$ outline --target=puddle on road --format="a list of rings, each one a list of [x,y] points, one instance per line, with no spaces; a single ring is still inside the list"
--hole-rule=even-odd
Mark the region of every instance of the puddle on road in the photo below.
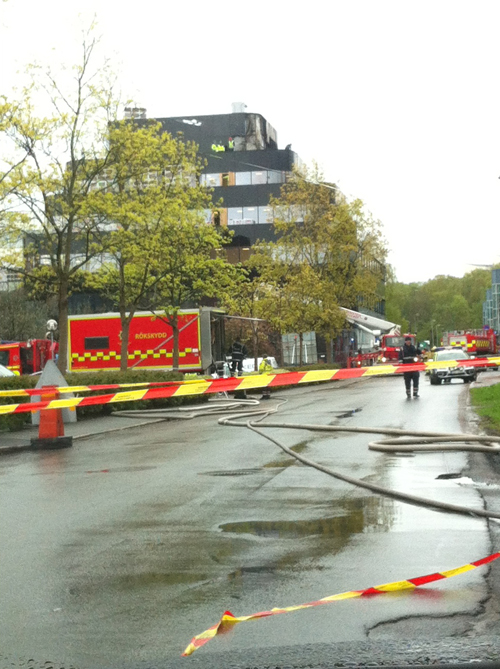
[[[277,459],[267,463],[263,467],[226,470],[220,470],[204,472],[200,472],[199,475],[210,476],[244,476],[256,474],[262,472],[263,469],[278,468],[285,468],[297,464],[296,460],[292,458],[287,458],[284,452],[282,458]],[[308,447],[308,441],[305,440],[289,449],[297,453],[303,452]]]
[[[252,520],[220,524],[219,529],[225,532],[241,534],[248,534],[261,537],[291,539],[309,537],[323,537],[347,540],[352,534],[358,534],[368,531],[387,531],[393,523],[393,505],[391,501],[384,498],[365,498],[353,500],[345,500],[335,503],[336,515],[316,519],[280,520]]]
[[[150,586],[163,586],[190,585],[203,582],[208,578],[206,574],[187,572],[178,572],[166,571],[164,572],[148,572],[133,574],[125,574],[107,578],[105,582],[100,585],[107,590],[128,592],[132,590],[146,588]],[[93,593],[96,587],[92,584],[91,586],[74,586],[68,591],[71,595],[79,597]]]
[[[126,519],[107,528],[95,528],[103,532],[114,531],[115,537],[106,536],[103,541],[81,529],[73,539],[84,544],[64,547],[63,571],[65,588],[68,595],[62,605],[76,616],[90,606],[95,616],[108,619],[111,601],[114,608],[134,611],[134,615],[146,619],[161,607],[180,606],[179,596],[182,592],[182,606],[190,609],[204,603],[228,599],[237,599],[255,588],[276,588],[278,582],[286,582],[294,573],[299,579],[304,572],[327,568],[335,557],[359,534],[373,532],[388,532],[394,520],[394,501],[386,498],[363,497],[354,499],[346,498],[321,503],[321,507],[299,509],[284,498],[274,512],[280,514],[281,520],[249,520],[219,524],[219,531],[201,529],[196,523],[174,531],[167,521],[162,529],[151,518],[146,522]],[[310,518],[312,513],[322,517]]]

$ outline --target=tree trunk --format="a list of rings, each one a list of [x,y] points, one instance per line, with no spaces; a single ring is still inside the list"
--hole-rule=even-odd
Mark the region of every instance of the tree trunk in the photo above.
[[[173,335],[173,371],[179,371],[179,335],[178,318],[176,314],[174,317],[169,319],[172,327]]]
[[[131,313],[129,316],[121,315],[121,329],[120,364],[120,372],[126,372],[128,368],[128,350],[129,338],[130,324],[132,317]]]
[[[252,337],[253,341],[254,361],[254,369],[259,372],[258,357],[259,340],[258,333],[258,324],[252,321]]]
[[[67,373],[68,363],[68,279],[64,277],[59,284],[58,303],[58,314],[59,344],[59,348],[57,364],[59,371],[63,374]]]
[[[280,367],[284,367],[285,366],[284,357],[284,353],[283,336],[281,332],[279,332],[278,349],[279,360],[278,362]]]
[[[333,362],[333,337],[332,339],[331,337],[326,339],[326,356],[327,364],[332,364]]]
[[[299,333],[299,366],[302,366],[303,364],[303,333]]]

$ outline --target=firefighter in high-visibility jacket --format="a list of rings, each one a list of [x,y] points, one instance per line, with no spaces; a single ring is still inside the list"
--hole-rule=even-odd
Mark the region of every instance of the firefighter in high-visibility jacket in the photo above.
[[[267,374],[273,371],[273,367],[271,362],[267,356],[264,356],[262,361],[259,366],[259,374]],[[262,400],[266,399],[270,399],[271,395],[270,388],[264,387],[262,393]]]
[[[263,358],[263,359],[259,366],[259,373],[263,374],[272,372],[273,371],[273,367],[271,362],[267,356]]]

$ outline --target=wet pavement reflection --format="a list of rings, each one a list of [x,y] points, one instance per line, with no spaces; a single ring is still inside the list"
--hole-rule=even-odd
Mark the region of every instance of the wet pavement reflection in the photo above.
[[[0,636],[5,652],[44,654],[85,667],[178,656],[192,636],[213,624],[227,607],[237,607],[236,614],[248,614],[271,607],[298,604],[328,595],[456,567],[488,554],[489,544],[485,523],[476,519],[456,517],[404,505],[337,481],[298,463],[255,434],[240,428],[220,428],[213,417],[152,426],[80,443],[64,453],[26,454],[0,460],[0,592]],[[422,591],[347,602],[251,624],[213,642],[214,650],[366,639],[370,629],[388,635],[392,621],[415,616],[448,616],[476,610],[484,596],[482,575],[473,573]],[[425,385],[419,402],[405,404],[400,379],[382,378],[342,387],[298,389],[287,394],[289,401],[279,413],[284,421],[378,425],[458,432],[458,412],[449,410],[452,392],[456,401],[461,388],[452,385],[446,398]],[[398,457],[369,452],[367,435],[323,435],[281,429],[279,438],[286,444],[329,467],[394,488],[468,504],[482,504],[476,489],[459,485],[449,474],[461,471],[467,459],[463,454],[432,454]]]

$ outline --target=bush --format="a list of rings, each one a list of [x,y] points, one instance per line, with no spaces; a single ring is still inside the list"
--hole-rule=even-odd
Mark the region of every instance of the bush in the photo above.
[[[162,382],[169,381],[182,381],[184,377],[183,373],[175,372],[137,370],[122,372],[114,371],[106,371],[66,374],[66,380],[70,386],[85,385],[97,385]],[[77,407],[77,418],[101,416],[109,415],[115,411],[144,409],[154,409],[193,404],[208,400],[208,396],[204,395],[200,396],[193,396],[162,398],[151,400],[142,400]],[[82,393],[76,395],[83,396],[100,395],[130,390],[137,390],[141,388],[124,388],[113,390],[101,390]]]
[[[21,413],[19,414],[12,414],[0,415],[0,431],[13,431],[20,430],[26,425],[30,424],[31,420],[31,413]],[[12,376],[7,377],[0,377],[0,391],[11,390],[15,390],[35,387],[37,382],[37,377],[25,376]],[[25,403],[30,401],[29,396],[24,396],[6,397],[0,396],[0,405],[17,404]]]

